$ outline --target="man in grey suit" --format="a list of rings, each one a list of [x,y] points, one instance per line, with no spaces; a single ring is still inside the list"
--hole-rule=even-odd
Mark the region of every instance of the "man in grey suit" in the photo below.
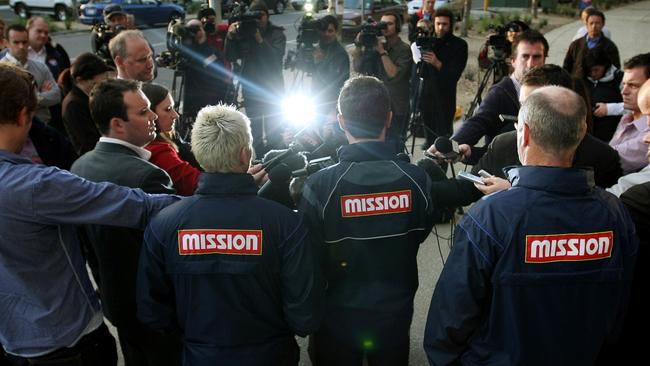
[[[91,115],[102,136],[94,149],[86,153],[73,164],[71,172],[95,182],[110,182],[124,186],[143,189],[146,193],[173,193],[172,182],[166,172],[147,161],[151,154],[142,147],[154,139],[156,114],[151,110],[149,101],[140,89],[140,82],[116,79],[99,83],[91,92],[90,101]],[[98,283],[106,317],[116,326],[126,365],[180,365],[181,340],[177,335],[162,335],[154,332],[138,322],[136,318],[135,285],[138,260],[143,237],[143,231],[100,225],[87,225],[86,229],[98,261]]]

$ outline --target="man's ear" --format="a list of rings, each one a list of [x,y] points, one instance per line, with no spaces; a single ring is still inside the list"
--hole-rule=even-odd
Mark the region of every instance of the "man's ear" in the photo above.
[[[387,118],[384,124],[385,129],[388,130],[390,127],[392,123],[393,112],[391,111],[389,111],[387,117]]]
[[[115,57],[114,61],[116,66],[120,67],[124,66],[124,59],[120,56],[119,55]]]
[[[344,118],[341,113],[337,114],[337,118],[339,125],[339,126],[343,131],[347,131],[345,122],[345,118]]]
[[[112,117],[109,123],[109,136],[107,137],[115,136],[115,135],[119,136],[123,135],[125,130],[125,126],[124,125],[125,121],[120,118],[116,117]]]
[[[523,146],[527,147],[530,143],[530,129],[528,125],[526,123],[522,122],[523,123],[522,130],[523,128],[522,135],[523,139],[522,140]]]
[[[252,150],[247,146],[245,146],[240,149],[239,157],[240,165],[245,168],[244,171],[248,170],[249,169],[252,157]]]
[[[23,127],[26,125],[31,125],[32,113],[29,111],[27,106],[23,106],[20,110],[18,114],[18,116],[17,123],[19,127]],[[28,126],[28,128],[30,127],[32,126]]]

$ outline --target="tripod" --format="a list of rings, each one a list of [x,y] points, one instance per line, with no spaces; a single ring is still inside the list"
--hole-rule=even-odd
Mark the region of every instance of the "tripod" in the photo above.
[[[411,156],[414,152],[416,133],[421,129],[425,134],[425,136],[430,133],[431,135],[436,136],[432,129],[426,126],[423,121],[422,114],[420,109],[423,84],[423,78],[416,72],[416,78],[414,78],[416,86],[414,89],[415,91],[411,100],[411,111],[407,129],[409,133],[404,141],[411,139],[411,146],[410,150]]]
[[[466,113],[464,118],[465,120],[473,116],[476,107],[481,104],[482,100],[482,95],[484,90],[487,85],[491,75],[493,75],[493,84],[498,83],[501,79],[507,75],[508,66],[505,62],[505,60],[502,56],[501,58],[495,58],[490,60],[490,65],[479,85],[479,87]]]

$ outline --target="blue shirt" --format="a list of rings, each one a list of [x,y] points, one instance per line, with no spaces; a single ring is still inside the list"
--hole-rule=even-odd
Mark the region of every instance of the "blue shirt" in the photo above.
[[[87,273],[74,224],[103,224],[144,228],[152,216],[164,207],[177,200],[177,196],[149,195],[138,189],[131,189],[107,183],[93,183],[58,168],[34,164],[29,160],[5,151],[0,151],[0,208],[0,318],[0,342],[8,353],[28,357],[43,355],[59,348],[73,346],[101,316],[101,307]]]

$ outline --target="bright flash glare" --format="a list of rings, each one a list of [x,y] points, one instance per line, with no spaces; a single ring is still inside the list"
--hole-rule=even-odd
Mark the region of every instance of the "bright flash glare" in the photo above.
[[[303,95],[295,95],[287,98],[283,101],[283,112],[286,119],[291,123],[298,126],[302,126],[307,125],[315,119],[316,115],[316,109],[313,100]]]
[[[308,2],[304,5],[304,10],[307,12],[311,12],[313,10],[314,6],[312,3]]]

